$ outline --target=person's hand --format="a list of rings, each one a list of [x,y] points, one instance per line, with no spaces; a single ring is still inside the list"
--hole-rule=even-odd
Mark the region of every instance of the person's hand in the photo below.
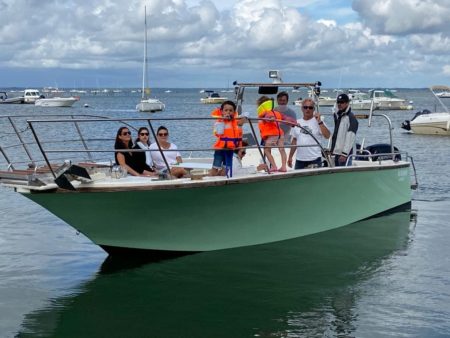
[[[318,123],[321,122],[321,116],[319,112],[315,112],[314,115],[314,116]]]
[[[292,159],[288,159],[287,163],[289,168],[292,168]]]

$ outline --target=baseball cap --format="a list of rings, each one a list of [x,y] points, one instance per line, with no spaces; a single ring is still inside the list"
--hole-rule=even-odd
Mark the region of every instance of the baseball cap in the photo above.
[[[337,97],[336,101],[339,102],[348,102],[350,101],[348,95],[346,94],[341,94],[338,96]]]

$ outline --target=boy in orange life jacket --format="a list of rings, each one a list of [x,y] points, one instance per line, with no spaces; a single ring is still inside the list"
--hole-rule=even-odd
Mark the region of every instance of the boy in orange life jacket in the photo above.
[[[224,101],[220,107],[215,109],[210,115],[217,118],[214,128],[214,133],[217,138],[214,148],[215,148],[213,165],[210,176],[225,175],[225,173],[228,177],[232,177],[232,172],[233,150],[236,148],[241,147],[242,141],[242,130],[240,126],[244,123],[243,119],[237,120],[236,104],[232,101]]]
[[[258,123],[261,136],[264,146],[270,147],[271,146],[278,146],[282,161],[281,166],[278,170],[274,159],[271,153],[271,148],[265,148],[264,152],[270,164],[270,171],[274,172],[278,171],[282,172],[287,172],[286,162],[287,164],[287,156],[284,147],[284,133],[279,122],[273,121],[265,121],[265,120]],[[262,96],[257,101],[257,110],[258,118],[264,118],[274,120],[283,120],[285,119],[281,113],[273,110],[274,106],[273,99],[266,96]]]

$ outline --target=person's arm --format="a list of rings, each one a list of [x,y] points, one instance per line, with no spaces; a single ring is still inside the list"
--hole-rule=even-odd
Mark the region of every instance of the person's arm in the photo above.
[[[320,130],[321,133],[325,139],[329,139],[331,135],[330,131],[323,121],[319,121],[318,123]]]
[[[182,163],[183,161],[181,156],[178,156],[176,157],[177,163]]]
[[[118,152],[117,155],[117,160],[120,166],[121,166],[127,169],[127,172],[131,174],[133,176],[140,176],[140,174],[136,171],[133,169],[126,163],[124,154],[120,152]]]

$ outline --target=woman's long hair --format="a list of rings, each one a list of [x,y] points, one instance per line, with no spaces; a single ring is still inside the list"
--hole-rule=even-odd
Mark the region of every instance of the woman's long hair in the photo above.
[[[131,130],[127,127],[120,127],[117,132],[115,142],[114,148],[117,149],[132,149],[133,145],[133,144],[130,136],[130,140],[128,143],[128,145],[123,142],[119,137],[120,136],[121,136],[123,130],[126,129]],[[130,135],[131,137],[131,134]]]

